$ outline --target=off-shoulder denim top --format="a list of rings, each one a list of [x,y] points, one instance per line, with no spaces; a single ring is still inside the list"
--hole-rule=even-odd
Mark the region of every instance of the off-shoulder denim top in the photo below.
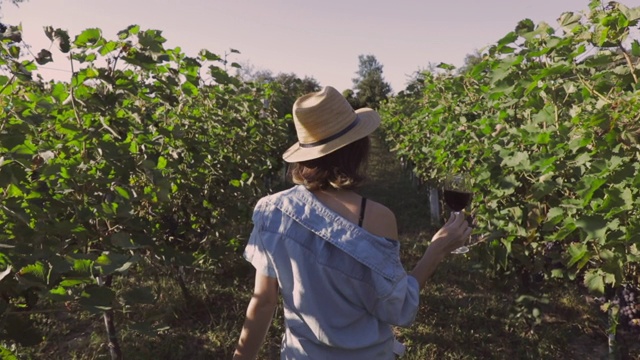
[[[398,241],[375,236],[328,208],[303,186],[297,185],[285,191],[262,198],[256,205],[253,216],[254,227],[243,256],[256,268],[258,273],[277,278],[282,296],[286,331],[282,342],[281,359],[368,359],[396,359],[393,350],[394,340],[391,325],[408,326],[414,321],[419,304],[419,286],[416,279],[408,275],[400,262]]]

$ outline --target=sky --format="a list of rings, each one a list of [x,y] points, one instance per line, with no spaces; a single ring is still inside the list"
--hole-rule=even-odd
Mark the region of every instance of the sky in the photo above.
[[[23,25],[23,38],[37,54],[40,48],[49,48],[50,43],[42,29],[47,25],[68,30],[72,38],[86,28],[100,28],[107,39],[117,39],[117,32],[133,24],[140,25],[142,29],[159,29],[167,40],[166,47],[180,47],[188,55],[195,56],[203,48],[222,56],[232,48],[241,54],[231,54],[229,59],[254,70],[268,70],[274,73],[293,73],[302,78],[306,76],[316,79],[322,86],[331,85],[342,91],[353,87],[352,79],[357,75],[359,55],[374,55],[383,66],[383,76],[395,92],[402,91],[413,73],[442,62],[458,66],[463,65],[465,56],[494,43],[514,29],[519,20],[528,18],[537,23],[544,21],[557,28],[557,18],[566,11],[588,11],[589,0],[326,0],[318,1],[286,0],[26,0],[18,8],[4,0],[1,12],[3,23]],[[70,66],[62,54],[53,52],[54,62],[45,65],[42,76],[63,80],[70,78]],[[640,6],[640,0],[620,0],[628,7]]]

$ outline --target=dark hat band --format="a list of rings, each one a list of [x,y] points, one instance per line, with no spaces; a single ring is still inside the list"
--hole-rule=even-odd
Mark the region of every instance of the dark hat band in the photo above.
[[[360,119],[360,118],[357,114],[356,117],[354,121],[348,126],[342,130],[335,134],[331,136],[321,140],[312,143],[304,144],[300,143],[299,146],[303,148],[310,148],[318,146],[323,145],[338,138],[342,136],[352,129],[359,123]]]

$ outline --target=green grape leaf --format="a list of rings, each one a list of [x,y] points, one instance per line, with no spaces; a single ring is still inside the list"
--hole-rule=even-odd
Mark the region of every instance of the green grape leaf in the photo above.
[[[636,39],[634,39],[631,44],[631,51],[632,55],[636,57],[640,57],[640,42]]]
[[[101,30],[97,28],[91,28],[85,30],[78,35],[74,40],[74,44],[79,47],[91,46],[96,44],[102,37]]]
[[[584,285],[592,292],[600,295],[604,294],[605,282],[605,274],[598,270],[590,270],[585,273],[584,278]]]
[[[575,221],[576,226],[585,232],[587,236],[585,240],[598,240],[602,241],[605,239],[607,228],[607,222],[602,216],[598,215],[586,215],[579,219]]]
[[[579,183],[576,189],[576,193],[581,196],[583,206],[587,206],[591,201],[594,194],[598,189],[608,182],[608,179],[600,177],[583,177]]]
[[[115,298],[115,294],[113,290],[107,287],[95,285],[88,285],[83,291],[79,300],[79,304],[91,310],[96,311],[103,311],[112,309]]]
[[[529,168],[530,166],[529,154],[525,152],[514,152],[513,154],[508,156],[503,159],[501,165],[509,167],[525,168]]]
[[[569,246],[568,251],[570,258],[567,264],[568,267],[572,267],[582,261],[586,257],[588,257],[588,252],[587,248],[585,244],[578,243],[574,243]]]

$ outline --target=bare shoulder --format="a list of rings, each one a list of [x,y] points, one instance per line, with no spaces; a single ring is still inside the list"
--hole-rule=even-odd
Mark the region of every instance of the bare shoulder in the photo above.
[[[397,224],[395,214],[386,206],[372,200],[368,200],[367,205],[364,222],[363,223],[365,229],[373,234],[391,239],[397,240],[398,238]]]

